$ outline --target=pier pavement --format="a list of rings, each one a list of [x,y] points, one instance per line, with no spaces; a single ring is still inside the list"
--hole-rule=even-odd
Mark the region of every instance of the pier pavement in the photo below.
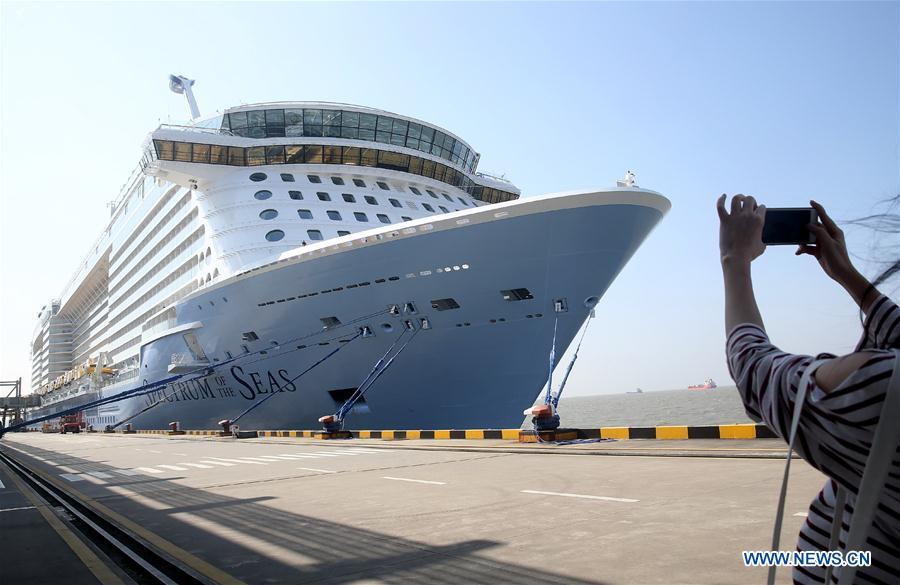
[[[228,438],[85,434],[55,435],[24,433],[4,436],[0,450],[210,583],[343,583],[347,584],[416,583],[692,584],[765,582],[765,570],[744,568],[740,551],[768,547],[785,451],[780,440],[726,441],[625,441],[564,446],[515,444],[501,441],[415,441],[276,439],[235,440]],[[800,460],[793,466],[783,541],[791,549],[808,505],[825,478]],[[9,538],[0,552],[0,570],[22,553],[25,543]],[[782,570],[779,582],[790,583],[789,571]]]

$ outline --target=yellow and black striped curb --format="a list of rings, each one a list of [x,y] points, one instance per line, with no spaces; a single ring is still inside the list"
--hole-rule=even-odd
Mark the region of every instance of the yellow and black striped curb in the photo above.
[[[775,434],[764,424],[734,424],[732,425],[698,426],[615,427],[608,427],[596,429],[570,429],[576,432],[579,439],[605,438],[622,439],[663,439],[667,440],[688,439],[743,439],[776,438]],[[521,429],[469,429],[467,430],[376,430],[350,431],[354,438],[391,440],[404,439],[410,440],[421,439],[439,440],[444,439],[472,439],[518,440]],[[311,438],[322,431],[282,430],[257,431],[259,437],[278,437]]]
[[[692,426],[683,425],[646,427],[604,427],[593,429],[569,429],[576,432],[579,439],[609,438],[614,439],[649,439],[668,440],[691,439],[757,439],[778,437],[764,424],[732,424],[730,425]],[[518,440],[520,431],[529,429],[467,429],[465,430],[370,430],[350,431],[353,438],[392,440],[446,440],[450,439],[487,440]],[[322,430],[264,430],[257,432],[259,437],[284,438],[315,438]],[[222,432],[218,430],[184,430],[184,435],[219,436]],[[168,435],[170,430],[134,430],[135,434],[149,434]],[[120,434],[125,432],[116,430]]]

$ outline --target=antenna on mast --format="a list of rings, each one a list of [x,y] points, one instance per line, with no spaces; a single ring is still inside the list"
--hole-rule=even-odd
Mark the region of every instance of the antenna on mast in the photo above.
[[[191,113],[192,119],[200,118],[200,113],[191,88],[195,81],[182,76],[170,75],[169,78],[169,84],[170,90],[176,93],[185,95],[187,99]]]

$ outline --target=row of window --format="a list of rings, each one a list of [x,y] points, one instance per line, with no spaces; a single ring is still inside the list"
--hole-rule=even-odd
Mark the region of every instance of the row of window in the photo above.
[[[222,128],[238,136],[253,138],[294,137],[326,137],[373,141],[414,149],[440,157],[462,167],[469,172],[474,172],[480,157],[462,142],[438,130],[424,125],[383,115],[337,110],[307,109],[266,109],[231,113],[223,116]]]
[[[259,190],[254,194],[254,198],[258,200],[267,200],[271,198],[273,194],[270,190]],[[317,197],[320,201],[327,202],[332,201],[331,194],[327,192],[316,192]],[[353,203],[357,202],[356,196],[349,193],[343,193],[342,198],[344,202]],[[288,191],[289,197],[293,200],[303,200],[303,194],[299,191]],[[375,206],[379,205],[378,200],[373,196],[365,195],[364,199],[367,204]],[[396,208],[403,208],[403,204],[398,200],[394,198],[388,198],[389,203]],[[431,212],[435,212],[434,207],[427,203],[422,203],[423,208]],[[407,206],[412,209],[417,209],[416,204],[407,200]],[[440,210],[446,213],[450,212],[444,205],[439,205]],[[459,201],[464,205],[470,205],[463,199],[459,197]],[[452,203],[453,199],[447,196],[447,200]],[[410,190],[417,191],[414,187]]]
[[[267,220],[273,220],[279,216],[278,210],[272,209],[265,209],[259,213],[260,219]],[[326,210],[327,218],[333,221],[343,221],[341,213],[336,210]],[[306,209],[297,209],[298,215],[301,219],[315,219],[312,210]],[[352,212],[356,221],[365,223],[370,221],[367,214],[363,212]],[[385,214],[375,214],[379,221],[384,224],[390,224],[392,220]],[[401,216],[401,221],[411,221],[413,218],[406,216]]]
[[[459,188],[479,200],[491,203],[513,200],[518,198],[517,194],[478,185],[465,174],[453,168],[431,160],[409,155],[372,149],[326,145],[283,145],[248,148],[158,140],[154,140],[154,150],[150,153],[161,160],[237,166],[251,166],[279,164],[332,164],[374,167],[406,172],[437,180]]]
[[[250,175],[250,180],[254,182],[261,182],[267,180],[267,173],[257,172]],[[256,198],[261,200],[271,197],[271,191],[261,190],[256,193]],[[294,175],[289,173],[280,173],[283,182],[295,182]],[[303,200],[302,192],[291,190],[288,195],[294,200]],[[346,184],[342,177],[332,176],[331,180],[334,185],[342,186]],[[322,182],[321,178],[317,175],[307,175],[307,179],[312,183],[318,184]],[[354,178],[353,181],[356,186],[366,188],[364,180]],[[348,202],[356,202],[353,194],[343,194],[344,200]],[[409,186],[410,191],[417,196],[422,196],[421,190],[413,186]],[[389,191],[390,187],[384,182],[378,180],[377,184],[381,189]],[[366,196],[366,201],[374,205],[378,204],[376,199],[371,196]],[[403,207],[396,199],[390,198],[389,202],[395,207]],[[432,198],[439,199],[438,195],[430,189],[424,189]],[[329,201],[330,198],[322,199],[323,196],[329,197],[327,193],[320,192],[316,193],[322,201]],[[440,193],[447,201],[454,203],[453,198],[446,193]],[[471,205],[461,197],[456,197],[463,206]]]

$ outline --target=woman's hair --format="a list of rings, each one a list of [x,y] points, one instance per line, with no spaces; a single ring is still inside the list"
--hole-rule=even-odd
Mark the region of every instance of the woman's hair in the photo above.
[[[847,224],[864,227],[880,234],[886,234],[889,239],[887,247],[888,259],[880,261],[887,266],[883,270],[872,282],[873,286],[878,286],[894,276],[900,273],[900,246],[897,241],[900,237],[900,193],[881,202],[886,208],[883,213],[878,213],[848,221]]]

